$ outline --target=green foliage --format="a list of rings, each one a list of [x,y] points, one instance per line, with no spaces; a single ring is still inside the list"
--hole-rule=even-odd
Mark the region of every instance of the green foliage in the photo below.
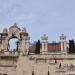
[[[40,41],[39,39],[36,43],[36,47],[35,52],[36,54],[40,54]]]
[[[71,54],[75,53],[75,45],[74,40],[69,40],[69,53]]]

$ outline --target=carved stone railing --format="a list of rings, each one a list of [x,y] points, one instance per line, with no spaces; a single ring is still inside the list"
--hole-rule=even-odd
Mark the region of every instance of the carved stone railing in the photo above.
[[[18,51],[3,51],[5,52],[0,52],[0,56],[18,56],[19,55]]]

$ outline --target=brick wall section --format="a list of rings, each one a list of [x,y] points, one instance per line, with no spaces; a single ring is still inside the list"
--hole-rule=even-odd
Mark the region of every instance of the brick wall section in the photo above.
[[[56,52],[61,51],[61,44],[59,43],[48,43],[48,52]],[[30,45],[29,51],[30,53],[34,53],[36,48],[36,45],[34,44],[33,43],[31,47]]]

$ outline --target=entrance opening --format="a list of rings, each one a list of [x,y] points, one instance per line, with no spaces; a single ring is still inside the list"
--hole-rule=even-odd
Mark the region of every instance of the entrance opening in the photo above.
[[[8,45],[9,51],[16,51],[18,48],[18,41],[20,41],[16,38],[11,38],[9,41]]]
[[[6,75],[8,74],[4,74],[2,75]]]

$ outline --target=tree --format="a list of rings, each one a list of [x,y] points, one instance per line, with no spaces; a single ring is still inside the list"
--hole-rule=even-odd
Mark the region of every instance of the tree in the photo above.
[[[39,39],[36,43],[36,47],[35,52],[36,54],[40,54],[40,41]]]
[[[70,54],[75,53],[75,49],[74,40],[69,40],[69,52]]]

